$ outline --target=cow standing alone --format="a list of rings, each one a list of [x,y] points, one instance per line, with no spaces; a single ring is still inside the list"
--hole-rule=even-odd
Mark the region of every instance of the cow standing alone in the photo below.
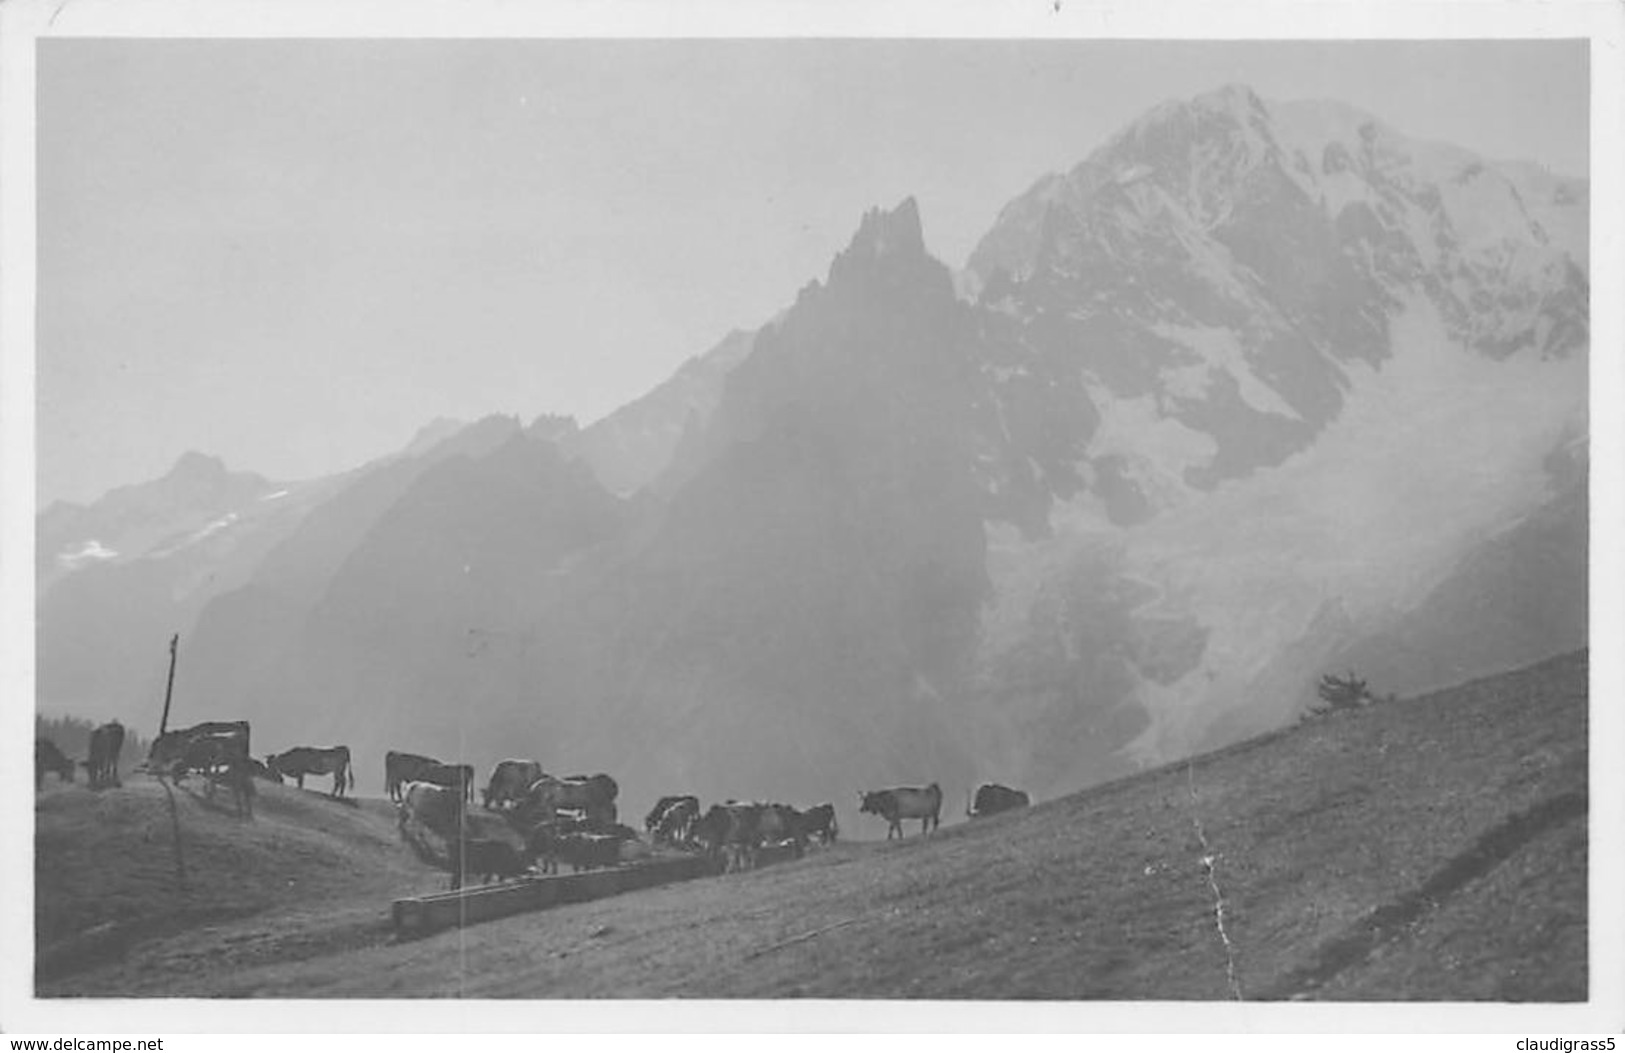
[[[1030,799],[1027,793],[994,783],[989,783],[981,786],[976,792],[974,802],[967,810],[967,816],[974,818],[982,818],[1010,810],[1029,806]]]
[[[294,778],[301,790],[305,776],[330,774],[334,777],[330,796],[343,797],[347,788],[354,788],[354,778],[349,748],[343,745],[330,748],[297,747],[281,753],[266,756],[266,769],[280,778]]]
[[[120,785],[118,770],[119,759],[125,736],[125,728],[115,720],[95,728],[91,734],[89,746],[89,758],[83,763],[87,769],[90,786],[94,789],[110,785]]]
[[[904,837],[902,819],[919,818],[922,822],[922,835],[939,827],[942,795],[939,785],[933,782],[927,788],[901,787],[886,790],[860,793],[860,812],[881,816],[888,821],[887,839]]]

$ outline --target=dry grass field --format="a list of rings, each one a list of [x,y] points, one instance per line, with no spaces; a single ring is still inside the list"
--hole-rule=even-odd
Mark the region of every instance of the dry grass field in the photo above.
[[[37,804],[38,993],[42,996],[988,998],[1100,999],[1581,1000],[1586,997],[1587,663],[1584,652],[1421,697],[1322,718],[1213,753],[1012,813],[894,842],[844,843],[795,862],[511,917],[410,942],[395,942],[387,920],[390,899],[444,887],[398,840],[387,803],[340,804],[288,787],[263,787],[254,821],[237,820],[228,803],[175,794],[189,889],[176,890],[170,801],[158,784],[135,776],[112,792],[49,785]],[[1223,937],[1215,921],[1216,894],[1223,901]]]

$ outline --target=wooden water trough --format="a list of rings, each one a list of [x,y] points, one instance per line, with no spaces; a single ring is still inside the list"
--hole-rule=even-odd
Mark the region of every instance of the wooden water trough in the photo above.
[[[526,878],[508,883],[476,887],[395,900],[392,906],[393,925],[398,939],[422,937],[450,927],[459,927],[568,903],[582,902],[645,888],[719,874],[719,863],[705,856],[697,855],[638,863],[578,873]]]

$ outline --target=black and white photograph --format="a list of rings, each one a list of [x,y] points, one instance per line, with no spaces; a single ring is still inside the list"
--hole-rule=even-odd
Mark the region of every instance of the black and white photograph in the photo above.
[[[274,28],[273,5],[236,4],[247,31],[97,27],[102,8],[42,5],[26,46],[32,127],[7,127],[7,282],[28,269],[6,308],[6,719],[33,713],[32,790],[14,759],[11,966],[36,1014],[203,1004],[215,1029],[297,1030],[357,1000],[387,1000],[412,1021],[453,999],[531,1008],[542,1002],[739,1003],[1053,1003],[1199,1012],[1231,1005],[1456,1007],[1455,1031],[1540,1007],[1619,1030],[1620,881],[1617,689],[1593,701],[1592,640],[1617,539],[1594,513],[1591,404],[1618,483],[1619,243],[1618,184],[1592,186],[1604,141],[1597,78],[1618,86],[1618,38],[1524,27],[1365,35],[1288,20],[1281,34],[1119,32],[1044,0],[1000,28],[742,20],[738,35],[631,7],[600,23],[401,32],[384,16],[336,31]],[[257,1004],[318,999],[306,1021]],[[1619,16],[1618,5],[1571,3],[1555,12]]]

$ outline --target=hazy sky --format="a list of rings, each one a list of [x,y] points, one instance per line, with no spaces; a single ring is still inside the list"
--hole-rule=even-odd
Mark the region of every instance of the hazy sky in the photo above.
[[[113,486],[158,477],[188,448],[221,455],[232,466],[287,479],[329,472],[398,447],[432,417],[565,412],[586,423],[643,392],[733,328],[759,325],[826,269],[866,208],[916,195],[931,249],[957,268],[1004,203],[1046,172],[1072,166],[1113,131],[1156,103],[1243,81],[1268,99],[1336,98],[1366,109],[1404,133],[1587,174],[1588,57],[1585,43],[760,42],[102,41],[40,40],[38,55],[38,462],[40,500],[93,498]]]

